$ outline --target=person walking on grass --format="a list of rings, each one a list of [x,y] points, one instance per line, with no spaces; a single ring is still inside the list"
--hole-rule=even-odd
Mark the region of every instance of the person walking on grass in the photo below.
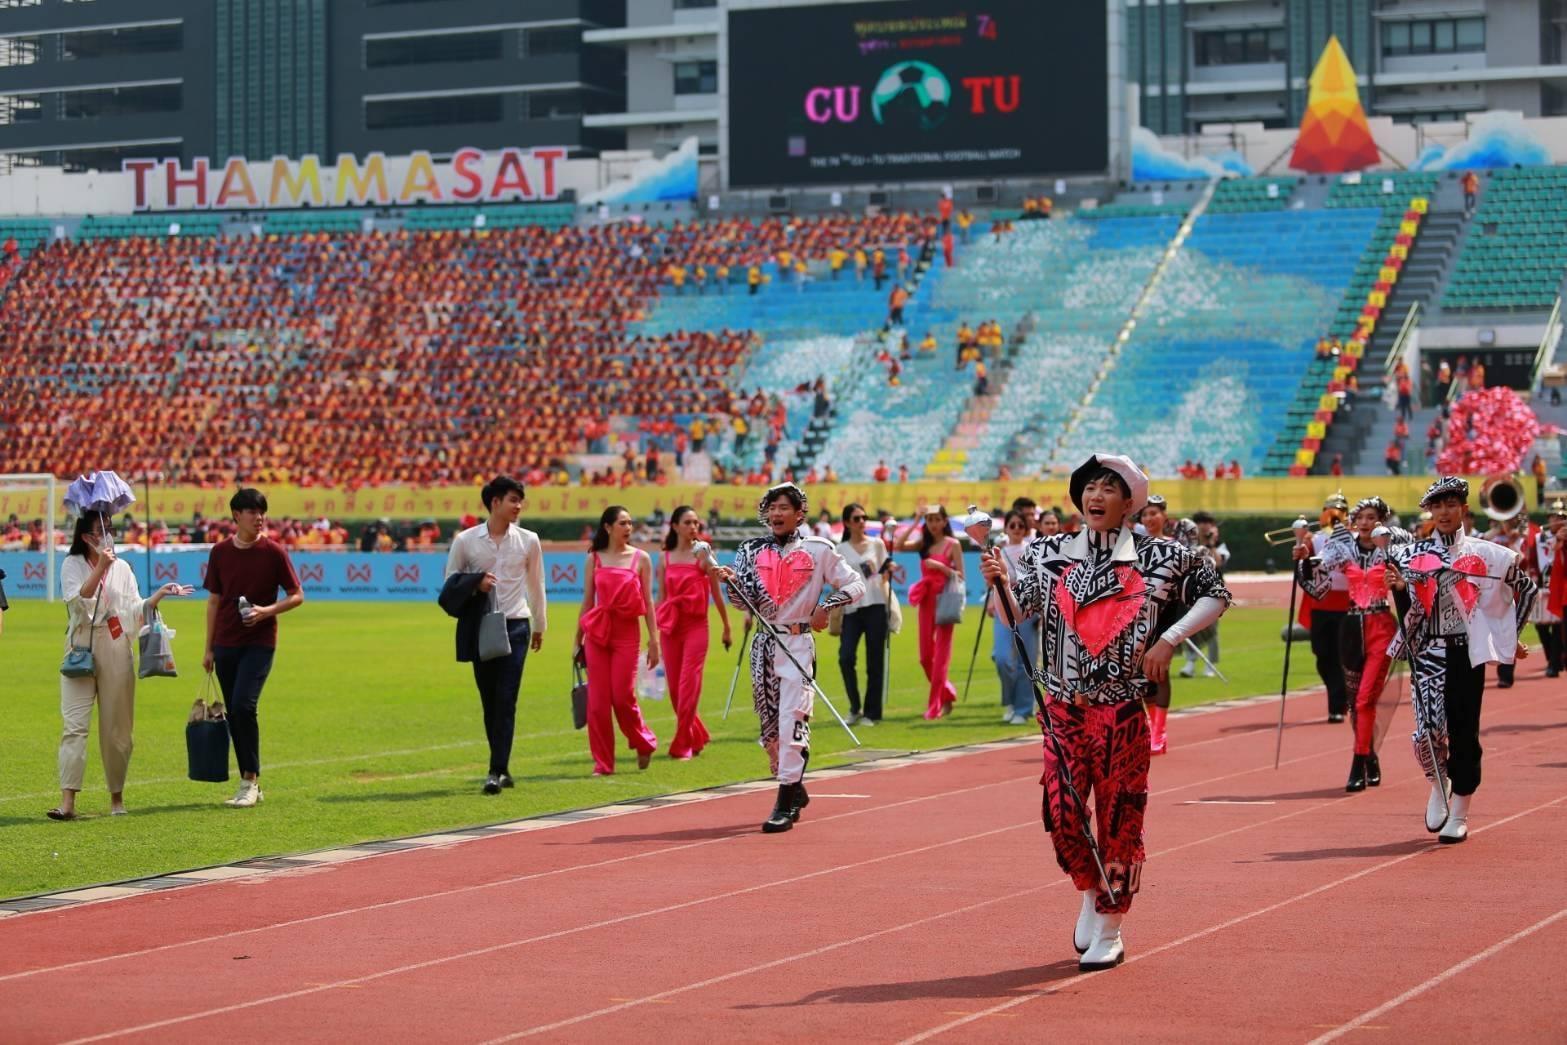
[[[657,737],[644,721],[635,693],[639,648],[639,623],[645,623],[648,638],[647,667],[651,671],[660,661],[660,640],[652,596],[651,564],[648,555],[630,544],[635,524],[630,512],[621,506],[610,506],[601,517],[585,564],[584,597],[573,647],[576,659],[587,667],[589,742],[596,776],[613,775],[615,767],[614,723],[618,725],[638,758],[638,769],[647,769],[657,748]]]
[[[857,601],[843,606],[838,662],[850,708],[849,722],[858,725],[875,725],[882,719],[887,636],[889,624],[888,581],[892,561],[884,541],[867,537],[868,513],[861,504],[851,503],[843,508],[843,539],[835,549],[848,566],[863,577],[866,588],[864,595]],[[857,676],[857,651],[863,637],[865,645],[867,674],[863,702]]]
[[[919,552],[922,578],[910,588],[909,603],[919,608],[919,660],[929,682],[928,702],[924,717],[931,720],[950,714],[958,694],[949,676],[955,625],[938,623],[936,617],[938,599],[948,584],[964,585],[962,549],[954,534],[945,507],[932,504],[922,512],[923,523],[903,540],[901,550]]]
[[[455,535],[449,551],[441,605],[459,618],[457,660],[472,662],[489,750],[488,771],[481,791],[489,796],[514,786],[509,761],[514,740],[517,701],[528,652],[540,650],[546,630],[546,600],[541,543],[536,533],[516,525],[527,496],[524,484],[511,476],[499,475],[483,486],[480,497],[487,513],[486,520]],[[492,601],[505,618],[511,652],[505,656],[483,661],[478,657],[478,623]]]
[[[259,699],[274,662],[278,631],[277,617],[298,607],[304,600],[301,584],[284,547],[264,534],[268,500],[258,489],[242,488],[231,497],[230,508],[237,532],[215,545],[210,552],[204,585],[209,594],[206,612],[206,642],[202,669],[216,675],[226,705],[229,729],[241,778],[236,794],[223,804],[237,808],[254,807],[264,798],[260,785]]]
[[[87,741],[94,702],[98,704],[100,751],[110,798],[110,815],[126,814],[123,795],[132,749],[136,675],[132,647],[145,619],[151,615],[165,596],[190,596],[194,589],[174,583],[163,585],[143,601],[133,569],[116,555],[107,517],[89,510],[77,520],[68,554],[60,570],[61,591],[68,611],[67,645],[92,649],[92,675],[61,678],[61,711],[64,724],[58,758],[61,793],[60,804],[46,813],[51,820],[76,820],[75,798],[83,786]]]
[[[694,508],[684,504],[673,511],[663,546],[664,553],[660,568],[660,590],[662,597],[656,612],[670,701],[677,718],[676,732],[668,750],[671,757],[684,761],[699,754],[711,738],[698,713],[710,636],[708,600],[715,602],[722,622],[722,645],[727,652],[733,641],[726,601],[711,570],[694,556],[692,543],[701,537],[701,520]]]

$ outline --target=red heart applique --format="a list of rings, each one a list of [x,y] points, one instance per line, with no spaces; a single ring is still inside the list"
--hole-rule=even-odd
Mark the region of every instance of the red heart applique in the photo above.
[[[1425,552],[1412,557],[1408,564],[1409,571],[1416,574],[1429,574],[1415,579],[1411,586],[1428,616],[1433,608],[1437,588],[1435,573],[1445,565],[1439,556],[1431,552]]]
[[[1454,585],[1454,591],[1464,605],[1466,617],[1472,614],[1478,601],[1479,591],[1476,585],[1466,579],[1458,579]],[[1487,566],[1484,560],[1478,556],[1472,554],[1459,557],[1453,564],[1453,570],[1472,576],[1483,577],[1487,574]]]
[[[766,547],[757,554],[755,566],[758,577],[775,606],[781,607],[809,581],[814,571],[814,560],[806,550],[798,549],[785,556],[780,556],[776,548]]]
[[[1056,586],[1056,595],[1066,626],[1077,634],[1090,655],[1098,657],[1120,633],[1137,618],[1145,603],[1146,585],[1140,573],[1132,565],[1120,565],[1115,567],[1122,591],[1108,595],[1080,608],[1066,587],[1066,579],[1072,571],[1085,567],[1075,566],[1062,575]]]
[[[1356,564],[1350,564],[1345,569],[1349,595],[1354,604],[1362,610],[1378,602],[1385,600],[1385,565],[1378,564],[1364,570]]]

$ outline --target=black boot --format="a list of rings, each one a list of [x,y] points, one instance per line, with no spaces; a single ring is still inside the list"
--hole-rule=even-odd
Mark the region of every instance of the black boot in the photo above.
[[[1378,755],[1374,752],[1366,756],[1366,784],[1371,787],[1379,787],[1381,782],[1380,765]]]
[[[1345,788],[1346,792],[1361,792],[1367,787],[1367,756],[1356,754],[1353,758],[1351,769]]]
[[[761,827],[762,833],[778,833],[791,830],[798,815],[798,809],[795,802],[795,789],[798,785],[782,784],[779,788],[775,806],[771,814]]]
[[[798,822],[801,812],[809,803],[809,798],[802,779],[799,783],[793,784],[793,802],[790,817],[791,821]]]

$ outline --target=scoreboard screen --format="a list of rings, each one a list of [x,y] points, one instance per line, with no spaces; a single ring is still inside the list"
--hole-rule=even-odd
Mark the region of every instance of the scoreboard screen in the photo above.
[[[728,10],[728,183],[735,188],[994,177],[1017,175],[1105,173],[1109,165],[1106,0],[984,0],[969,6],[942,0],[886,0],[875,2]]]

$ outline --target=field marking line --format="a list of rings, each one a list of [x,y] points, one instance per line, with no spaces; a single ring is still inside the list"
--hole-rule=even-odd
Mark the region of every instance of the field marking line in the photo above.
[[[1477,953],[1382,1004],[1312,1040],[1308,1045],[1324,1045],[1354,1030],[1364,1027],[1372,1021],[1411,1000],[1492,957],[1514,944],[1546,928],[1567,917],[1567,907]]]
[[[1439,849],[1433,844],[1313,888],[1304,892],[1198,931],[1127,958],[1124,964],[1129,965],[1158,955],[1275,911]],[[1057,993],[1080,980],[1068,980],[1059,985],[1006,1001],[967,1017],[944,1024],[903,1040],[900,1045],[924,1041],[965,1025],[973,1020]],[[1472,830],[1471,835],[1490,830],[1567,801],[1567,794]],[[1518,751],[1539,745],[1531,744],[1511,750]]]

